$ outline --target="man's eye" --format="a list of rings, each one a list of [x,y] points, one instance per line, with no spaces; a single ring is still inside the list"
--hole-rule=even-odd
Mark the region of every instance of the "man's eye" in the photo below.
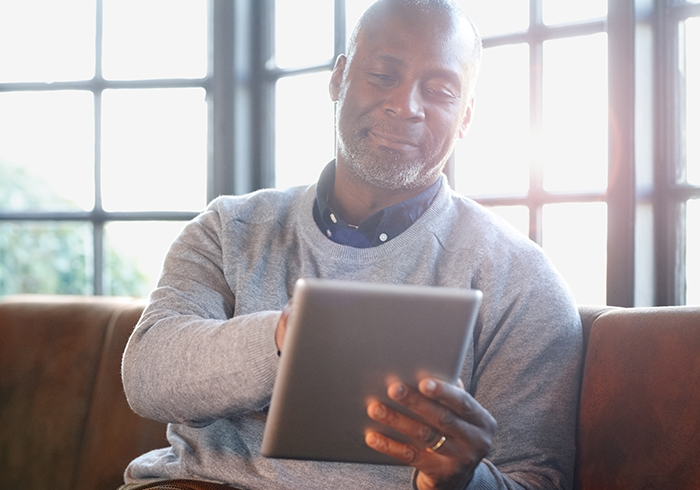
[[[428,86],[424,89],[429,96],[447,99],[451,99],[456,98],[455,93],[451,90],[445,87]]]
[[[381,85],[390,85],[394,83],[395,81],[395,77],[386,74],[380,73],[371,73],[371,76],[375,82]]]

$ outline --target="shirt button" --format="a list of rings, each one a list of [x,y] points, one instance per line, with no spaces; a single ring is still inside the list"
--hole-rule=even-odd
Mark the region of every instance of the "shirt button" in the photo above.
[[[337,223],[337,219],[333,213],[331,213],[330,215],[330,219],[334,222],[332,223]]]
[[[326,232],[327,236],[330,237],[332,236],[332,234],[331,230],[328,229]]]
[[[388,238],[388,237],[385,233],[381,233],[379,237],[379,238],[381,242],[385,242]]]

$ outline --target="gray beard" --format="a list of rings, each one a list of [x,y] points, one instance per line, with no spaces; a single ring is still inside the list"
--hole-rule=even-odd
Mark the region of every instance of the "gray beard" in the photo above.
[[[393,191],[414,189],[428,186],[435,181],[445,162],[442,162],[438,165],[431,166],[429,158],[422,158],[405,162],[400,160],[400,153],[386,148],[382,149],[382,155],[378,158],[370,153],[365,146],[356,141],[346,144],[340,139],[339,144],[339,151],[347,163],[347,168],[351,175],[361,182],[368,183],[379,188]]]

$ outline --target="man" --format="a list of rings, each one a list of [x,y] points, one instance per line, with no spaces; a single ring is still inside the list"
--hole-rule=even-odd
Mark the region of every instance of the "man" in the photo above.
[[[161,280],[124,353],[123,378],[128,399],[135,412],[168,423],[169,447],[142,455],[128,466],[125,480],[133,485],[166,480],[188,480],[225,483],[239,489],[339,489],[568,488],[572,487],[577,383],[582,348],[578,315],[567,289],[538,248],[473,202],[452,192],[441,172],[457,138],[465,134],[473,111],[473,90],[480,54],[480,41],[468,18],[449,0],[380,0],[360,19],[346,56],[339,56],[330,81],[330,97],[337,102],[338,158],[326,167],[316,187],[261,191],[245,196],[219,198],[184,230],[167,255]],[[414,443],[405,445],[376,433],[366,434],[366,445],[404,461],[409,467],[269,459],[260,456],[260,444],[285,333],[288,303],[297,278],[309,277],[482,289],[484,300],[459,387],[426,377],[416,391],[399,382],[388,387],[388,395],[423,418],[421,423],[400,415],[378,402],[367,407],[368,416],[409,436]]]

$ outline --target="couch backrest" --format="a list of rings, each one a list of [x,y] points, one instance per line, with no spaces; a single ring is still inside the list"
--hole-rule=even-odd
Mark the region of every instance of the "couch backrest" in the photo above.
[[[150,449],[167,446],[164,424],[138,417],[128,406],[121,387],[120,362],[128,338],[144,307],[143,301],[120,298],[99,298],[44,296],[10,297],[0,301],[0,490],[114,490],[121,484],[123,471],[130,460]],[[581,307],[586,349],[578,430],[577,473],[576,485],[579,490],[700,489],[700,307],[637,309]]]
[[[77,490],[116,489],[122,482],[123,471],[130,460],[148,450],[165,445],[165,425],[136,416],[128,406],[121,387],[120,370],[121,356],[127,340],[144,306],[143,301],[120,298],[95,298],[48,296],[8,297],[0,303],[0,488],[4,490],[72,489]]]
[[[700,489],[700,307],[683,307],[614,309],[582,308],[581,313],[587,345],[582,384],[578,434],[577,467],[577,488],[583,490]]]

